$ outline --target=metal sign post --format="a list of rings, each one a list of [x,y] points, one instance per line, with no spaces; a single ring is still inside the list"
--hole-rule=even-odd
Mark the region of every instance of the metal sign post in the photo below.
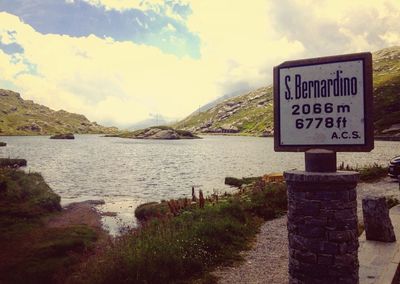
[[[357,172],[336,172],[336,152],[372,151],[373,147],[372,102],[372,53],[353,54],[285,62],[274,68],[274,151],[305,152],[305,171],[285,171],[285,177],[288,187],[288,211],[289,267],[290,283],[358,283],[358,230],[356,188],[358,177]]]

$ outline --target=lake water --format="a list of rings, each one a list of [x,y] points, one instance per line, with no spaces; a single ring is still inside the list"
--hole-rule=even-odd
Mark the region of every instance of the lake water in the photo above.
[[[207,136],[197,140],[173,140],[169,141],[149,140],[136,140],[116,138],[106,138],[95,135],[76,135],[76,140],[50,140],[48,136],[20,137],[1,137],[1,141],[7,142],[7,147],[0,147],[0,157],[23,158],[28,160],[26,171],[40,172],[53,190],[61,196],[63,204],[90,199],[103,199],[106,203],[101,210],[118,212],[118,218],[106,220],[113,229],[117,224],[111,223],[133,224],[133,212],[137,205],[144,202],[190,196],[192,186],[209,194],[215,192],[223,193],[232,189],[224,185],[224,177],[229,176],[239,177],[250,176],[259,176],[269,172],[283,171],[290,169],[304,169],[304,153],[277,153],[273,151],[273,138],[218,136]],[[338,153],[338,161],[355,166],[369,164],[376,162],[385,166],[391,157],[400,154],[400,142],[376,141],[374,150],[369,153]]]

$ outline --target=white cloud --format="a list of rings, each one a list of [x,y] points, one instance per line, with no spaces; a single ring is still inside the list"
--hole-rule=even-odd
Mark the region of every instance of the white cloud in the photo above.
[[[309,0],[305,2],[301,0],[282,0],[280,1],[270,1],[270,6],[271,24],[279,33],[286,34],[290,40],[297,40],[303,43],[306,56],[317,56],[364,51],[372,51],[395,44],[399,44],[400,42],[395,40],[396,36],[384,36],[388,34],[398,35],[400,30],[400,23],[398,20],[400,16],[400,2],[396,0],[379,1],[369,0],[360,0],[348,1],[344,0],[330,1],[325,1]]]
[[[126,42],[117,42],[109,38],[101,39],[94,36],[75,38],[63,35],[43,35],[37,32],[14,16],[4,13],[0,13],[1,34],[11,30],[16,31],[15,41],[24,48],[24,58],[36,66],[38,75],[27,74],[15,75],[29,70],[23,63],[13,64],[12,56],[0,51],[1,76],[14,83],[26,98],[32,99],[56,109],[62,108],[75,112],[86,114],[90,119],[100,121],[108,121],[112,120],[120,124],[128,125],[133,122],[147,118],[150,113],[161,113],[166,116],[173,117],[182,117],[192,111],[194,107],[204,103],[216,96],[217,90],[213,83],[215,73],[207,70],[203,62],[187,58],[179,59],[172,55],[163,54],[158,48]]]
[[[307,5],[302,0],[284,1],[274,1],[254,0],[250,2],[225,0],[189,0],[193,14],[187,19],[188,30],[197,33],[201,43],[201,59],[179,58],[164,53],[154,47],[126,42],[118,42],[109,37],[104,39],[92,35],[78,38],[62,35],[40,34],[16,17],[6,13],[0,13],[0,34],[3,44],[16,43],[24,48],[23,55],[10,55],[0,51],[0,77],[18,86],[24,96],[57,109],[62,108],[87,115],[89,119],[99,121],[114,121],[124,126],[146,118],[152,113],[158,113],[168,117],[182,117],[216,97],[235,90],[241,86],[253,88],[270,84],[272,80],[272,67],[286,60],[350,52],[374,50],[387,46],[400,44],[400,3],[396,1],[308,1]],[[162,1],[86,0],[94,5],[117,10],[138,7],[145,10],[152,5],[164,5]],[[35,66],[38,74],[29,74],[30,66],[27,62]]]
[[[225,85],[239,81],[245,81],[254,87],[269,84],[271,80],[271,72],[264,73],[267,66],[272,72],[272,67],[283,60],[300,54],[303,50],[302,44],[295,40],[290,40],[284,35],[278,35],[270,25],[268,16],[268,2],[263,0],[253,0],[251,4],[238,1],[221,0],[217,1],[191,1],[193,13],[188,22],[189,28],[198,33],[202,43],[202,58],[222,68],[223,76],[216,78],[220,85]],[[228,92],[229,90],[221,91]]]

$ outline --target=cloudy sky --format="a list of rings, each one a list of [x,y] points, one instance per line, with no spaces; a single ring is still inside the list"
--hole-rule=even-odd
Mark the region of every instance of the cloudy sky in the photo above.
[[[241,90],[249,90],[272,83],[272,67],[286,60],[374,50],[400,44],[400,1],[336,0],[104,0],[0,0],[0,88],[11,89],[20,92],[25,99],[30,99],[55,109],[63,109],[73,112],[85,114],[90,120],[109,125],[127,126],[156,114],[176,119],[185,117],[200,106],[222,95]]]

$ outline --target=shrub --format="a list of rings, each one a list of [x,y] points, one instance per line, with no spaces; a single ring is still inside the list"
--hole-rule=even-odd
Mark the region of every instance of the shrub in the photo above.
[[[164,216],[168,211],[168,206],[166,202],[159,203],[155,202],[150,202],[139,205],[135,210],[135,216],[138,220],[143,221],[144,221],[148,220],[152,218]]]
[[[277,217],[283,214],[287,211],[287,191],[285,183],[275,183],[273,184],[266,184],[262,190],[256,191],[251,194],[250,197],[251,198],[250,209],[252,211],[260,217],[264,218],[265,220],[269,220]]]
[[[385,177],[388,173],[388,167],[385,167],[375,163],[371,165],[368,165],[361,167],[358,166],[354,167],[348,165],[344,165],[343,161],[339,166],[338,169],[339,170],[351,171],[355,171],[359,172],[360,176],[360,181],[366,182],[370,182],[378,180],[381,178]]]
[[[47,213],[61,210],[60,197],[51,190],[40,174],[36,173],[27,173],[14,169],[2,168],[0,171],[0,214],[9,216],[34,217]]]

